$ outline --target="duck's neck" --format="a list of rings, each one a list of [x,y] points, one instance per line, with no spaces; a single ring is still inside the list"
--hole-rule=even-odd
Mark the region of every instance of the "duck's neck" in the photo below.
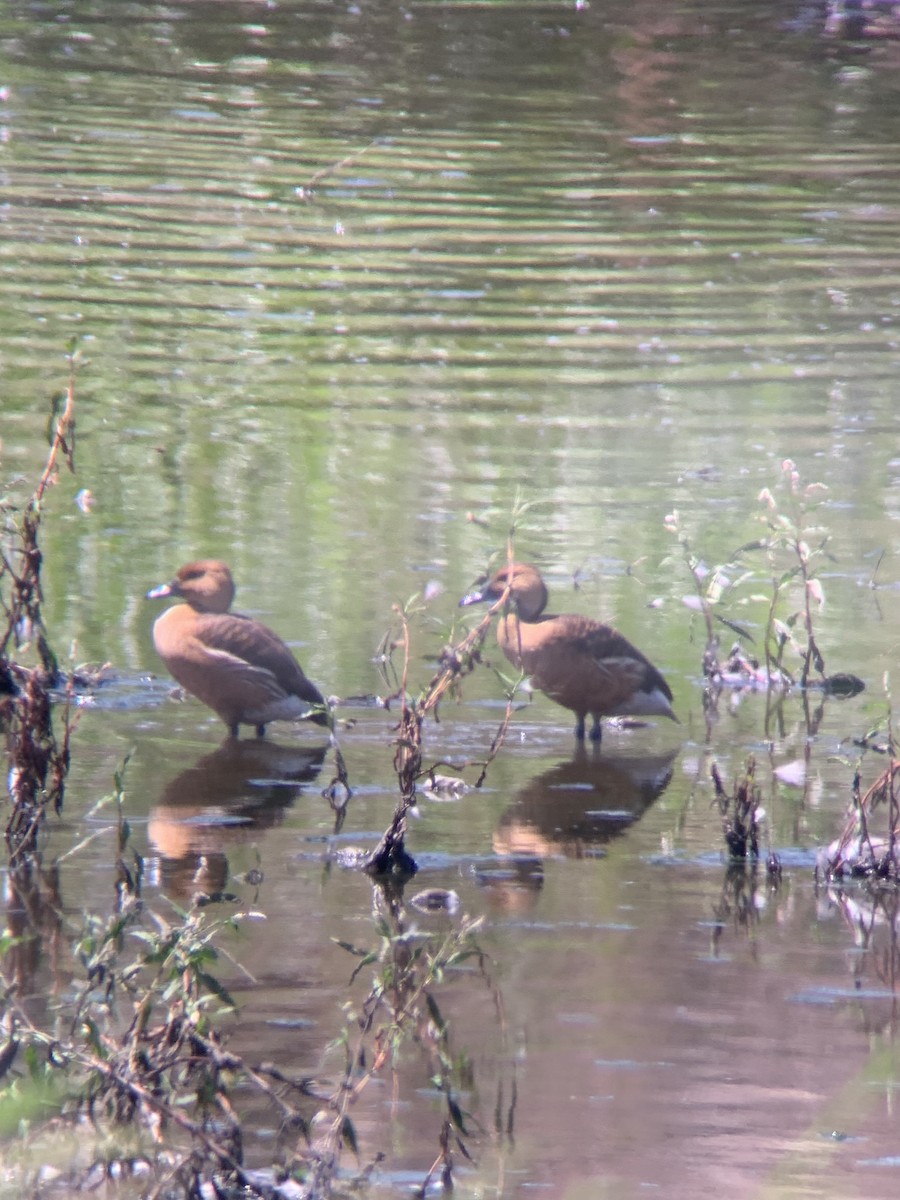
[[[538,585],[522,590],[515,595],[513,607],[518,618],[524,623],[532,623],[539,620],[548,602],[548,591],[541,580]]]
[[[520,654],[522,639],[522,623],[515,612],[511,611],[500,616],[497,627],[497,640],[501,649],[510,660],[516,663]]]

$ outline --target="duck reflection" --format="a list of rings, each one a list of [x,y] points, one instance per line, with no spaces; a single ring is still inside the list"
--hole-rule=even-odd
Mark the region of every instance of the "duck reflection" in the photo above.
[[[678,747],[662,755],[608,755],[580,746],[572,759],[558,764],[529,782],[501,818],[493,838],[493,848],[499,859],[492,868],[479,871],[479,881],[496,907],[511,914],[530,910],[543,885],[543,860],[548,857],[583,858],[600,855],[601,847],[626,831],[661,796],[671,780]]]
[[[632,825],[665,790],[671,780],[677,748],[665,754],[652,756],[618,756],[593,754],[581,747],[572,759],[558,764],[534,779],[520,792],[515,802],[502,816],[493,839],[495,853],[520,860],[534,860],[556,855],[572,858],[588,857]]]
[[[229,846],[254,838],[261,831],[277,825],[304,785],[316,779],[329,747],[309,747],[283,746],[259,739],[227,740],[217,750],[204,756],[166,785],[159,803],[151,809],[148,830],[149,840],[160,856],[160,882],[164,892],[184,903],[200,894],[213,899],[222,896],[229,870],[226,853]]]

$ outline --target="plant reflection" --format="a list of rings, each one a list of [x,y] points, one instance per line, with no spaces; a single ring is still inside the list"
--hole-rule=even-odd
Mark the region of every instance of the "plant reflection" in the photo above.
[[[828,901],[838,909],[852,933],[854,944],[859,952],[852,957],[854,986],[861,990],[868,975],[873,975],[878,984],[892,994],[889,1016],[875,1024],[877,1028],[888,1024],[895,1029],[898,1013],[898,984],[900,980],[900,946],[897,941],[900,930],[900,897],[893,887],[852,891],[839,887],[830,887],[827,892]]]
[[[7,878],[5,909],[9,942],[2,964],[3,974],[14,983],[17,995],[29,1000],[35,992],[40,1000],[41,990],[38,985],[39,972],[46,956],[52,968],[53,988],[59,987],[62,981],[59,965],[63,953],[62,940],[64,908],[60,891],[60,875],[58,863],[45,867],[39,854],[26,857],[10,869]]]

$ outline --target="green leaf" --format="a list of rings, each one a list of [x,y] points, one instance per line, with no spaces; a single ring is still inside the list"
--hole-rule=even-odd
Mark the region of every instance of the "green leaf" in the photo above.
[[[800,573],[800,569],[799,565],[795,565],[783,573],[777,581],[776,587],[780,588],[791,581]]]
[[[764,540],[757,539],[746,543],[737,548],[732,555],[732,561],[736,559],[743,554],[749,552],[769,549],[768,542]]]
[[[736,622],[719,614],[714,614],[717,620],[735,633],[740,638],[752,644],[755,640],[752,634],[747,629]]]
[[[343,1142],[358,1156],[359,1152],[358,1143],[354,1126],[350,1118],[345,1116],[341,1125],[341,1137]]]
[[[208,991],[222,1001],[231,1008],[236,1008],[236,1004],[227,989],[213,976],[205,972],[199,972],[197,978]]]
[[[82,1021],[85,1039],[96,1055],[100,1058],[106,1060],[107,1054],[103,1046],[99,1029],[95,1021],[90,1016],[86,1016]]]
[[[447,1099],[448,1107],[454,1125],[462,1133],[468,1136],[468,1131],[466,1126],[463,1112],[453,1097],[448,1095]]]
[[[356,957],[364,958],[371,955],[370,951],[361,949],[346,941],[333,937],[330,940],[341,948],[345,950]]]
[[[430,992],[425,994],[426,1004],[430,1016],[434,1024],[442,1034],[446,1033],[446,1025],[436,1001]]]
[[[359,973],[367,966],[378,961],[378,956],[373,953],[369,953],[358,963],[351,975],[350,980],[351,984],[355,980]]]

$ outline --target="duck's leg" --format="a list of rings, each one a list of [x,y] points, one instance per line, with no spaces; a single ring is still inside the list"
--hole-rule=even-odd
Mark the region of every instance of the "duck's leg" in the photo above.
[[[602,737],[602,730],[600,716],[594,716],[590,736],[591,741],[598,745],[600,744]]]

